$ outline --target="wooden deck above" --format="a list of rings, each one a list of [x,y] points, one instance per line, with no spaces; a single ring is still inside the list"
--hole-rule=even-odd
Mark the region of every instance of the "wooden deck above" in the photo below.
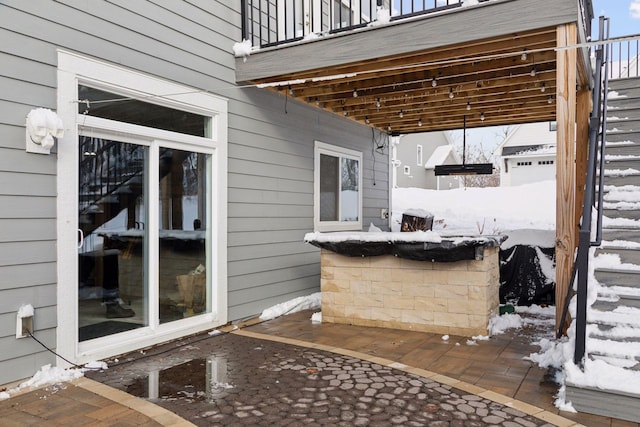
[[[557,26],[574,23],[578,30],[578,41],[587,41],[579,1],[535,0],[493,0],[469,7],[462,7],[392,22],[383,26],[363,28],[344,33],[254,51],[247,59],[236,58],[236,80],[250,82],[389,133],[399,134],[461,128],[465,115],[468,127],[487,126],[555,120],[557,37]],[[579,86],[588,86],[590,76],[587,49],[581,49],[577,62]]]

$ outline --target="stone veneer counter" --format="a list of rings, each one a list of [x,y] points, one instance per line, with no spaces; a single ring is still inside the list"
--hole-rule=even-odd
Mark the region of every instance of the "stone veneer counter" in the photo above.
[[[351,232],[329,233],[308,233],[304,241],[321,248],[321,282],[323,322],[382,327],[466,336],[486,335],[490,318],[499,311],[499,246],[504,236],[442,237],[430,231],[401,233],[357,233]]]

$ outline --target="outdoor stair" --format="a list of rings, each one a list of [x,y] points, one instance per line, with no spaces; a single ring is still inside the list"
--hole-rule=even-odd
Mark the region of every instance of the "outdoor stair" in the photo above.
[[[640,371],[640,78],[610,80],[608,99],[604,176],[602,245],[596,249],[591,260],[595,266],[594,276],[600,285],[595,302],[587,310],[587,357],[627,370]],[[577,410],[636,422],[640,422],[640,396],[621,391],[573,385],[567,382],[566,397]]]

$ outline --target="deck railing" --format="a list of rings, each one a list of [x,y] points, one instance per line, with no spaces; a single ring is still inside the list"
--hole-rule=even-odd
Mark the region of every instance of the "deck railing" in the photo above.
[[[331,34],[363,27],[383,17],[378,15],[378,8],[385,9],[390,21],[460,7],[465,0],[292,0],[242,0],[242,27],[243,39],[251,41],[252,46],[262,48],[311,38],[318,34]],[[586,34],[590,34],[593,15],[591,0],[579,0],[582,14],[581,18]],[[484,2],[489,0],[478,0]]]
[[[611,43],[610,47],[611,61],[608,74],[608,78],[625,78],[640,77],[639,64],[640,66],[640,34],[624,37],[623,40]]]
[[[242,23],[243,39],[251,41],[252,46],[267,47],[311,38],[318,34],[328,34],[351,30],[365,26],[384,17],[378,15],[378,7],[387,10],[389,20],[394,20],[462,6],[463,0],[414,0],[410,2],[399,0],[242,0]]]

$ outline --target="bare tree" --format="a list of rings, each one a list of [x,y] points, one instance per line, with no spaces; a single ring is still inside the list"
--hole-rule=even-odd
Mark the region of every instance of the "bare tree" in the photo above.
[[[493,163],[493,173],[490,175],[466,175],[462,176],[462,180],[465,187],[496,187],[500,185],[500,168],[499,159],[494,159],[494,148],[486,148],[486,144],[482,141],[473,143],[469,143],[469,130],[467,130],[467,140],[463,159],[463,134],[457,133],[452,135],[458,157],[463,160],[466,164],[489,163]],[[503,141],[511,130],[506,127],[496,127],[496,140]]]

